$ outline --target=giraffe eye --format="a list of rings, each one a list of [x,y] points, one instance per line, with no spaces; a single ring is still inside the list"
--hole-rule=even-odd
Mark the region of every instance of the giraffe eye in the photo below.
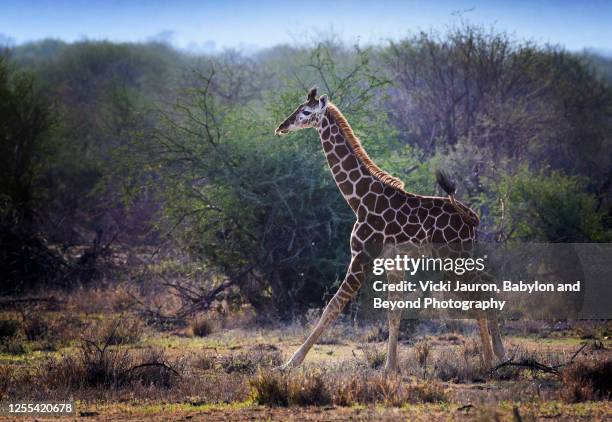
[[[311,114],[311,112],[309,111],[303,110],[302,113],[303,115],[307,116]]]

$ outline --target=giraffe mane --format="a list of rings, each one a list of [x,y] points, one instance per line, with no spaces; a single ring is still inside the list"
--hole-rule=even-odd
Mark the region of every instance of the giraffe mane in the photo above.
[[[381,169],[373,162],[363,147],[359,138],[357,138],[347,120],[339,109],[329,101],[327,109],[333,118],[351,147],[356,157],[365,167],[370,173],[373,176],[386,185],[404,191],[404,182]]]

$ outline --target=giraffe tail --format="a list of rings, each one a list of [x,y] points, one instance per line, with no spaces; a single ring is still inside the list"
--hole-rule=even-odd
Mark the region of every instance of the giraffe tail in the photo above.
[[[478,226],[480,222],[478,215],[473,211],[455,199],[456,185],[442,171],[436,170],[435,174],[437,182],[444,191],[448,194],[450,202],[460,215],[464,222],[474,227]]]

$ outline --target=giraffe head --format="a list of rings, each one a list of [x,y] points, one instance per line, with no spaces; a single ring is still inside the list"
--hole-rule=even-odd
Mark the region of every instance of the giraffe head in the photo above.
[[[317,100],[317,88],[313,87],[308,93],[306,101],[298,106],[297,109],[282,122],[274,132],[278,135],[282,135],[305,128],[318,127],[322,117],[325,113],[328,103],[326,95],[321,95]]]

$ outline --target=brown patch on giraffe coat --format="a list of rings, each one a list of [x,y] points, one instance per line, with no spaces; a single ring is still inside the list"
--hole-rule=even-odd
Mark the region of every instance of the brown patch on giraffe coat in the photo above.
[[[391,197],[395,192],[396,194],[397,190],[387,185],[385,185],[383,193],[388,197]]]
[[[342,160],[347,154],[348,156],[349,152],[348,148],[344,145],[340,145],[336,147],[335,151],[339,158],[340,157]]]
[[[463,223],[463,222],[460,216],[456,214],[452,214],[450,220],[450,226],[451,226],[458,229]]]
[[[390,203],[391,207],[395,209],[399,209],[405,202],[406,200],[405,196],[399,192],[396,192],[390,199]]]
[[[340,160],[335,154],[331,153],[327,155],[327,159],[330,166],[330,167],[334,168],[332,167],[334,166],[340,162]]]
[[[367,243],[364,245],[366,254],[370,257],[370,260],[379,256],[382,250],[384,242],[384,237],[382,233],[379,232],[375,232],[367,239]]]
[[[346,279],[347,284],[350,286],[353,291],[355,291],[360,288],[361,284],[361,281],[357,277],[352,274],[350,274]]]
[[[427,216],[428,214],[427,210],[423,208],[419,208],[417,212],[417,215],[420,222],[423,222]]]
[[[426,237],[426,232],[421,225],[420,227],[419,225],[419,229],[418,229],[416,234],[415,235],[416,238],[421,239],[425,239]]]
[[[382,245],[382,244],[384,240],[383,234],[379,232],[375,232],[369,239],[371,243]]]
[[[383,213],[383,219],[384,217],[385,221],[390,222],[394,220],[395,220],[396,214],[396,212],[392,209],[390,208]]]
[[[380,213],[384,212],[389,206],[389,202],[386,196],[382,195],[377,198],[375,209],[375,212]]]
[[[449,226],[444,229],[444,236],[447,242],[451,242],[453,240],[457,237],[457,232],[450,226]]]
[[[438,218],[436,222],[437,227],[442,228],[443,228],[448,225],[449,219],[449,215],[446,213],[445,213],[438,217]]]
[[[321,136],[325,139],[328,139],[330,136],[330,130],[328,126],[323,132]]]
[[[363,178],[357,183],[356,188],[356,194],[361,197],[363,197],[368,191],[370,187],[370,182],[367,178]]]
[[[425,199],[421,201],[421,206],[426,209],[428,210],[432,208],[433,206],[433,201],[430,199]]]
[[[419,206],[419,202],[417,198],[413,196],[409,197],[408,196],[407,203],[408,207],[413,208],[415,208]]]
[[[347,157],[342,161],[342,166],[345,170],[349,170],[353,169],[357,167],[357,162],[355,158],[351,155]]]
[[[344,181],[346,182],[341,183],[338,185],[341,190],[345,195],[349,195],[352,194],[353,190],[353,185],[348,181]]]
[[[403,228],[403,232],[407,234],[412,237],[416,236],[416,235],[420,228],[420,226],[421,225],[408,223]]]
[[[427,229],[431,228],[434,224],[435,220],[433,216],[429,215],[428,215],[422,223],[425,228]]]
[[[402,213],[401,211],[396,213],[396,218],[398,222],[400,225],[404,225],[408,220],[408,216],[403,212]]]
[[[370,192],[364,197],[362,201],[365,206],[369,209],[373,209],[375,205],[377,197],[376,195]]]
[[[378,216],[374,214],[370,214],[367,218],[367,223],[373,228],[378,231],[382,231],[385,227],[385,222],[382,217]]]
[[[445,238],[442,231],[440,230],[435,230],[432,235],[432,242],[437,243],[445,243]]]
[[[383,185],[381,182],[377,181],[376,180],[373,184],[372,182],[371,191],[378,194],[379,194],[383,192]]]
[[[368,215],[366,206],[362,204],[362,205],[359,206],[356,214],[357,214],[358,221],[364,221]]]
[[[456,211],[454,207],[448,202],[444,202],[443,206],[442,207],[443,211],[449,214],[453,214]]]
[[[349,173],[349,177],[351,180],[351,181],[355,182],[361,178],[362,176],[361,172],[357,169],[355,169]]]
[[[386,226],[385,229],[385,234],[388,235],[394,235],[400,233],[401,229],[401,228],[396,222],[392,222]]]
[[[410,238],[406,233],[402,231],[395,237],[396,243],[400,244],[403,243],[407,242],[411,239]]]
[[[364,240],[373,232],[372,228],[366,223],[362,223],[358,229],[355,234],[361,239]]]

